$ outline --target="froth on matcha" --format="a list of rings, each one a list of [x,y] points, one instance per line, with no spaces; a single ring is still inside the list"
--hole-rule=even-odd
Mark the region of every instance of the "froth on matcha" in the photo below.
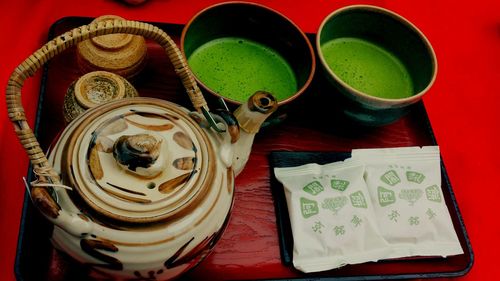
[[[402,62],[393,54],[378,45],[362,39],[345,37],[333,39],[321,45],[321,50],[326,62],[333,72],[344,82],[357,90],[376,97],[394,99],[405,98],[414,95],[413,84],[410,75]]]
[[[287,62],[281,55],[271,48],[257,42],[242,38],[234,37],[226,37],[213,40],[206,43],[197,48],[188,58],[188,62],[193,72],[197,77],[201,81],[210,89],[227,98],[241,102],[246,101],[254,92],[263,90],[272,93],[278,101],[284,100],[297,92],[297,82],[293,70]]]

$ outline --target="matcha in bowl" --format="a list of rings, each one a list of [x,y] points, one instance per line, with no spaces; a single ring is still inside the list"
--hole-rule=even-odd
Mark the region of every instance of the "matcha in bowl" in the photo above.
[[[323,72],[333,89],[329,92],[335,100],[335,105],[344,115],[355,121],[364,125],[375,126],[388,124],[397,120],[409,110],[411,105],[419,101],[432,85],[436,77],[437,65],[435,54],[429,42],[420,30],[407,20],[393,12],[379,7],[364,5],[353,5],[336,10],[324,19],[319,28],[316,40],[316,48]]]
[[[251,95],[258,91],[264,91],[273,94],[281,105],[288,103],[303,93],[311,82],[315,67],[315,60],[313,48],[303,32],[292,22],[284,16],[274,10],[258,4],[238,2],[227,2],[209,7],[199,12],[184,28],[181,38],[181,49],[188,61],[189,66],[199,84],[208,92],[233,104],[240,104],[248,100]]]

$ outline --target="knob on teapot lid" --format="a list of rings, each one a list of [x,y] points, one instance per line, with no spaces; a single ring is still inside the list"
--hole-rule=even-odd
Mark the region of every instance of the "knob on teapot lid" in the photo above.
[[[134,223],[151,222],[162,220],[174,216],[187,208],[194,208],[212,184],[210,172],[214,170],[214,151],[206,135],[185,110],[174,104],[150,98],[133,98],[108,103],[85,114],[75,121],[75,128],[68,140],[62,168],[70,183],[87,205],[97,212],[112,219]]]

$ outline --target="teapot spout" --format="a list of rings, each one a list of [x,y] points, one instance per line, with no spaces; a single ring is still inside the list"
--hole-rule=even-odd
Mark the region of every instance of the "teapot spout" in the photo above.
[[[262,91],[258,91],[249,98],[247,102],[238,107],[234,113],[240,127],[240,135],[238,140],[233,145],[233,157],[232,166],[236,176],[241,172],[248,160],[255,135],[259,130],[262,124],[278,107],[278,103],[275,97],[270,93]]]

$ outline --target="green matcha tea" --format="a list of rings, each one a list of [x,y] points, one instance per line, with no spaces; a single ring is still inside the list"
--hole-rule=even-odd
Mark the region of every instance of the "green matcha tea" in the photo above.
[[[328,65],[335,74],[343,81],[352,87],[362,92],[376,97],[394,99],[405,98],[413,95],[413,86],[411,78],[406,68],[398,58],[386,50],[370,42],[361,39],[353,38],[338,38],[327,42],[321,46],[321,50]]]
[[[282,56],[272,49],[256,42],[241,38],[233,37],[226,37],[213,40],[202,45],[195,50],[188,59],[189,65],[196,76],[209,88],[223,96],[236,101],[243,102],[247,100],[254,92],[261,90],[266,91],[271,93],[280,101],[292,96],[297,90],[297,82],[292,69]]]

